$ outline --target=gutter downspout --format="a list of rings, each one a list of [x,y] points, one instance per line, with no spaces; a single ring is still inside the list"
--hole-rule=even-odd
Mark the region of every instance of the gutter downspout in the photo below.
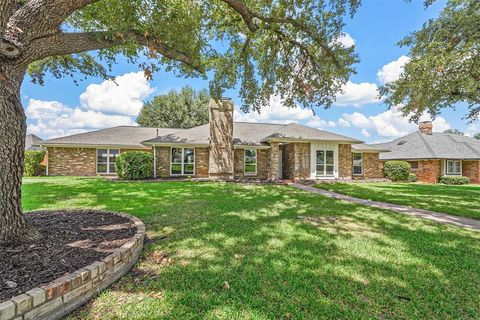
[[[157,171],[156,156],[156,147],[157,146],[153,145],[154,162],[154,177],[156,180],[157,176]]]

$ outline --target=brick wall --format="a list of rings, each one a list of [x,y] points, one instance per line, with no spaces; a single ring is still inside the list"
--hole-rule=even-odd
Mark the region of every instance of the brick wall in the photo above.
[[[283,152],[283,178],[286,179],[296,180],[301,179],[306,179],[310,177],[310,143],[290,143],[282,146]]]
[[[479,184],[480,182],[480,160],[464,160],[462,163],[462,175],[467,177],[470,178],[470,182],[475,184]]]
[[[96,148],[69,148],[51,147],[47,148],[48,152],[48,174],[52,176],[96,176]]]
[[[339,144],[339,156],[338,154],[339,162],[339,178],[342,179],[348,179],[346,180],[352,179],[353,171],[353,158],[352,149],[350,144]]]
[[[418,181],[429,183],[437,183],[441,175],[441,161],[439,160],[419,160],[418,171],[417,169],[416,174]]]
[[[259,179],[264,180],[268,179],[269,169],[269,155],[270,151],[267,149],[257,149],[257,175],[246,175],[245,177],[244,170],[244,149],[234,149],[234,177],[237,179]]]
[[[195,176],[198,177],[208,177],[209,175],[208,170],[209,172],[209,148],[195,148]]]
[[[156,149],[155,154],[156,152],[156,165],[157,177],[160,178],[165,178],[170,176],[170,156],[171,148],[169,147],[155,147]]]
[[[363,166],[362,175],[354,175],[353,178],[356,179],[377,179],[384,178],[383,167],[383,161],[379,161],[379,153],[362,153],[363,157]],[[352,171],[353,169],[353,159],[352,161]]]

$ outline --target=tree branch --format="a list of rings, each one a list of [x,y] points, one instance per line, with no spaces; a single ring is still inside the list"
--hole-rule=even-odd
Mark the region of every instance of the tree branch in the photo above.
[[[16,2],[16,0],[4,0],[0,1],[0,39],[2,39],[9,20],[13,12]]]
[[[236,0],[221,0],[233,9],[238,13],[239,13],[242,18],[250,31],[255,32],[258,28],[258,27],[254,22],[253,17],[254,19],[254,16],[250,10],[242,1]]]
[[[104,32],[63,33],[59,33],[43,39],[37,39],[32,42],[30,52],[33,52],[29,59],[29,63],[46,58],[51,56],[66,55],[95,50],[106,49],[124,45],[128,42],[133,42],[141,46],[147,47],[151,50],[158,52],[166,58],[180,62],[188,66],[202,74],[205,72],[204,67],[195,61],[187,54],[172,48],[159,39],[147,36],[135,30],[131,30],[123,34],[112,39],[110,33]]]
[[[11,32],[15,33],[21,43],[26,40],[30,40],[36,37],[42,37],[53,34],[58,32],[61,24],[74,12],[100,0],[30,0],[17,10],[10,19],[9,23],[12,27]]]

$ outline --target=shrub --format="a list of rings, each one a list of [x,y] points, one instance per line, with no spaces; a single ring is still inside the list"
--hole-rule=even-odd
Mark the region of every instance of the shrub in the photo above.
[[[417,178],[416,174],[412,173],[410,173],[408,178],[408,182],[417,182]]]
[[[470,179],[468,177],[460,176],[442,176],[440,179],[440,183],[446,184],[449,185],[463,185],[468,184],[470,183]]]
[[[121,154],[116,158],[115,165],[117,175],[120,179],[125,180],[139,180],[151,178],[153,175],[153,156],[150,152],[136,151],[129,151]]]
[[[409,163],[405,161],[387,161],[386,163],[385,161],[384,172],[385,176],[389,179],[393,181],[408,181],[410,174],[411,167],[410,163]]]
[[[43,168],[42,167],[41,163],[45,157],[46,152],[42,150],[27,150],[26,152],[25,150],[24,167],[24,176],[37,176],[41,174]]]

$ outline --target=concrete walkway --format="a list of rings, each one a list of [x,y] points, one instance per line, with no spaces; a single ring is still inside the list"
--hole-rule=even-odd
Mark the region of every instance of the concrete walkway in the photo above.
[[[292,183],[291,185],[301,190],[317,194],[336,199],[343,200],[349,202],[392,211],[403,214],[428,219],[440,223],[453,225],[465,228],[474,229],[480,231],[480,220],[472,219],[445,214],[422,209],[414,208],[406,206],[387,203],[363,199],[353,197],[305,185],[297,183]]]

